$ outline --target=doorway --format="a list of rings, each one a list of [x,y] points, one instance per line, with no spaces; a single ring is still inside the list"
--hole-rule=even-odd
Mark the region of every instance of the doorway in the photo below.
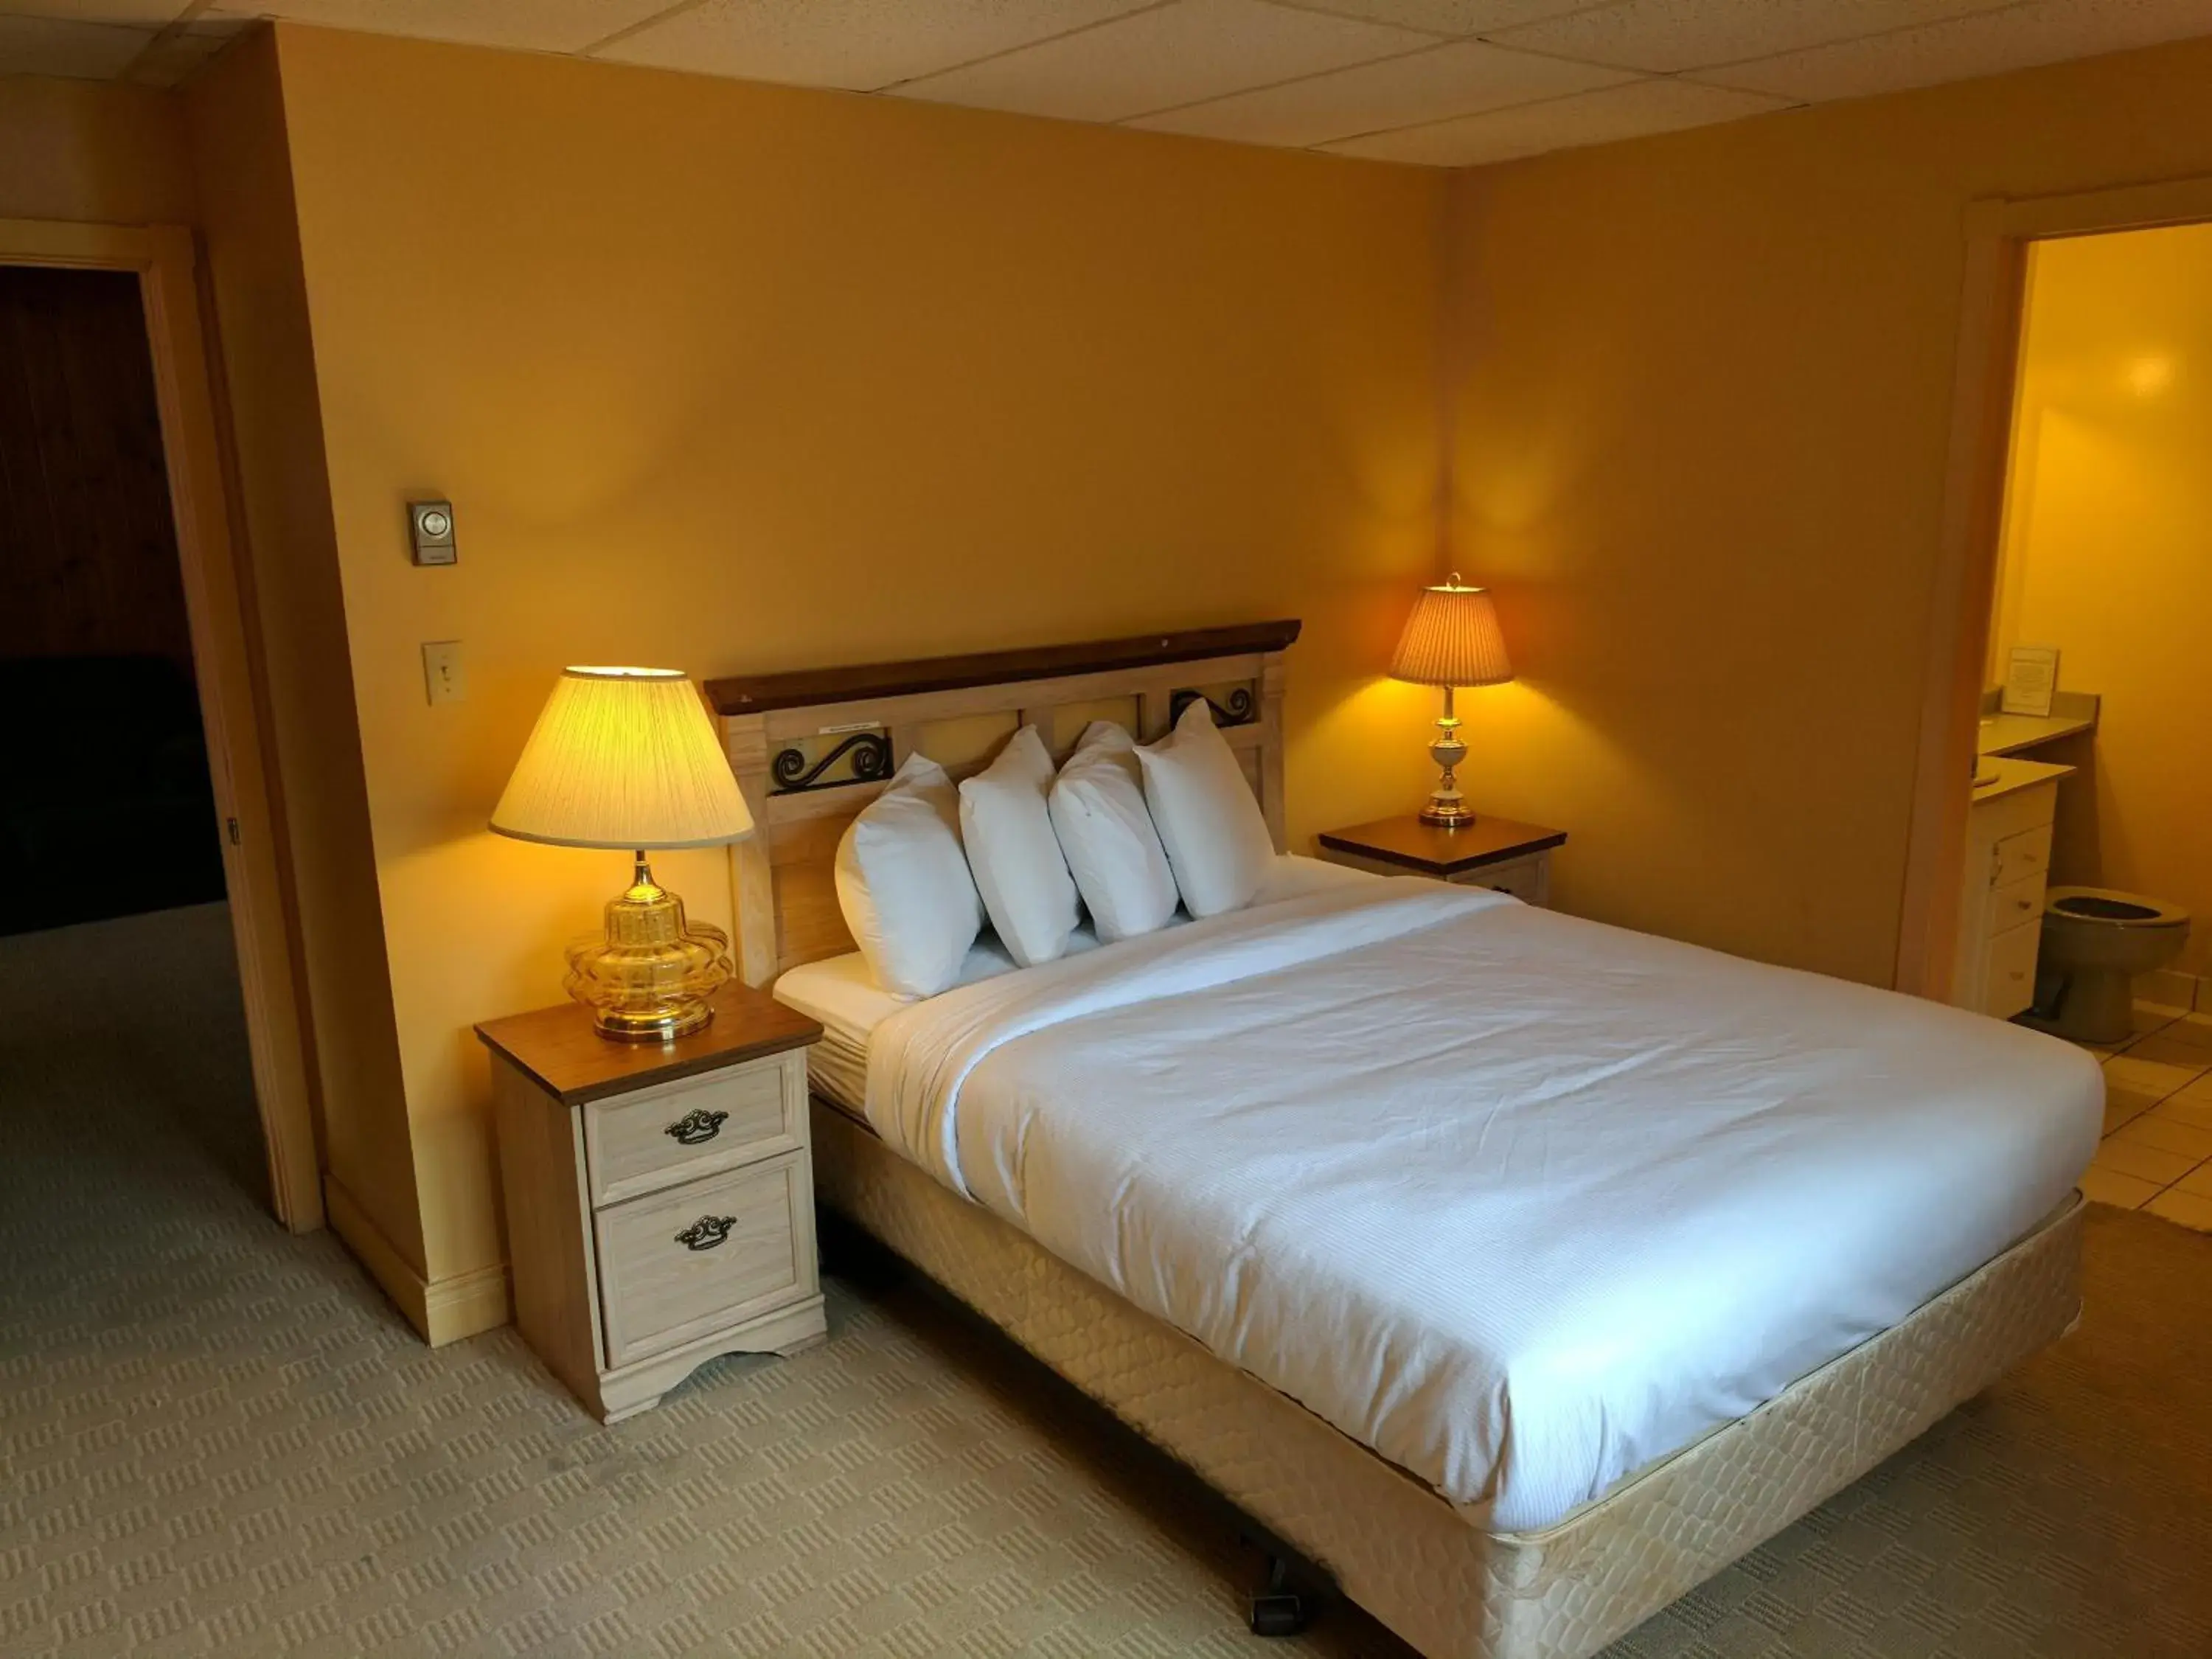
[[[261,1158],[215,806],[139,279],[131,272],[0,265],[0,705],[14,712],[18,736],[0,794],[0,1025],[7,1028],[0,1086],[16,1148],[46,1164],[49,1201],[82,1206],[77,1183],[115,1184],[117,1149],[161,1144],[172,1167],[204,1159],[265,1204],[268,1173]],[[191,991],[184,1017],[164,1018],[183,987]],[[79,1156],[40,1158],[76,1143]],[[96,1124],[89,1142],[71,1131]]]
[[[1978,204],[1972,214],[1946,507],[1898,985],[2040,1027],[2092,1050],[2106,1073],[2106,1136],[2082,1185],[2092,1198],[2212,1231],[2212,1006],[2203,994],[2212,920],[2212,874],[2202,826],[2212,809],[2212,757],[2202,742],[2202,641],[2212,629],[2212,490],[2201,459],[2212,416],[2212,180],[2192,180],[2069,198]]]
[[[134,274],[0,266],[0,705],[18,712],[25,736],[0,798],[0,937],[224,900],[222,859],[142,306]]]
[[[2022,743],[2003,762],[2052,772],[2056,801],[2035,1006],[2022,1018],[2092,1050],[2106,1075],[2106,1134],[2082,1183],[2090,1198],[2212,1231],[2212,999],[2202,998],[2212,896],[2212,751],[2203,741],[2204,647],[2212,628],[2212,478],[2203,460],[2212,442],[2212,222],[2041,240],[2029,248],[2004,508],[1991,617],[1989,680],[1998,699],[2028,705],[2029,719],[1998,714],[1983,730],[2011,728]]]
[[[0,668],[17,720],[16,763],[0,813],[0,981],[7,1057],[30,1068],[10,1084],[33,1094],[115,1055],[135,1055],[156,1093],[184,1081],[165,1071],[156,1036],[197,1057],[196,1087],[229,1100],[228,1119],[205,1122],[200,1141],[293,1231],[323,1224],[305,1022],[295,978],[274,790],[260,740],[246,594],[234,562],[229,485],[203,336],[191,234],[177,227],[128,228],[0,220],[0,525],[8,568],[0,575]],[[132,1131],[119,1121],[92,1144],[111,1154]],[[82,1140],[91,1119],[62,1111],[55,1120]]]
[[[1964,782],[1974,774],[1989,669],[2031,251],[2038,243],[2124,231],[2212,222],[2212,177],[2047,198],[1988,199],[1972,204],[1964,217],[1963,279],[1941,520],[1928,627],[1913,801],[1893,985],[1901,991],[1948,1001],[1953,997],[1971,799]]]

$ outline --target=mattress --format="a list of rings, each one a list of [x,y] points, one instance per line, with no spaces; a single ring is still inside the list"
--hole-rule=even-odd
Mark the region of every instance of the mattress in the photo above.
[[[910,1001],[883,988],[872,979],[864,958],[856,951],[789,969],[774,983],[773,995],[822,1024],[825,1036],[809,1053],[809,1083],[815,1091],[848,1112],[864,1116],[868,1038],[876,1025]],[[1315,892],[1370,884],[1381,878],[1298,855],[1283,854],[1254,903],[1263,907]],[[957,988],[1021,969],[988,930],[971,949],[955,984]],[[1078,927],[1068,947],[1070,956],[1099,948],[1098,939],[1086,923]],[[1169,927],[1185,926],[1190,919],[1179,908]]]
[[[2064,1043],[1958,1011],[1565,917],[1484,891],[1403,879],[1335,887],[976,982],[882,1014],[867,1030],[864,1111],[887,1146],[1097,1282],[1414,1476],[1480,1528],[1513,1533],[1547,1528],[1887,1330],[2007,1249],[2069,1196],[2101,1127],[2101,1081],[2093,1062]]]

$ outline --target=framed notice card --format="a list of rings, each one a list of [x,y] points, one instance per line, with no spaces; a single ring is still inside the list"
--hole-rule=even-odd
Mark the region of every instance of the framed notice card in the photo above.
[[[2051,714],[2058,674],[2059,652],[2056,647],[2021,645],[2010,648],[2000,706],[2002,713],[2047,717]]]

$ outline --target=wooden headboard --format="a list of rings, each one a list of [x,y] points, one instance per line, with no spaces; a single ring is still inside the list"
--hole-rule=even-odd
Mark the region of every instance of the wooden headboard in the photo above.
[[[845,827],[908,757],[918,752],[940,762],[957,779],[981,769],[1020,725],[1035,724],[1057,761],[1065,757],[1092,720],[1113,720],[1145,743],[1164,735],[1190,697],[1205,696],[1249,778],[1279,851],[1284,847],[1282,703],[1285,650],[1298,637],[1300,622],[1287,621],[997,653],[713,680],[705,690],[719,717],[727,754],[757,826],[755,835],[731,847],[740,975],[757,987],[791,967],[853,951],[833,886],[834,854]]]

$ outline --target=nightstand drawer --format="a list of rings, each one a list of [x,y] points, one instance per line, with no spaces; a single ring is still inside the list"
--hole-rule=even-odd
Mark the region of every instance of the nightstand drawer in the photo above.
[[[1540,905],[1545,902],[1546,872],[1541,855],[1482,866],[1452,878],[1452,884],[1503,891],[1529,903]]]
[[[594,1218],[608,1364],[615,1368],[744,1320],[810,1291],[801,1237],[810,1224],[804,1159],[795,1153],[601,1211]]]
[[[797,1113],[803,1109],[803,1085],[794,1105],[787,1061],[779,1057],[704,1077],[587,1103],[582,1109],[592,1203],[595,1208],[793,1150],[799,1145]]]

